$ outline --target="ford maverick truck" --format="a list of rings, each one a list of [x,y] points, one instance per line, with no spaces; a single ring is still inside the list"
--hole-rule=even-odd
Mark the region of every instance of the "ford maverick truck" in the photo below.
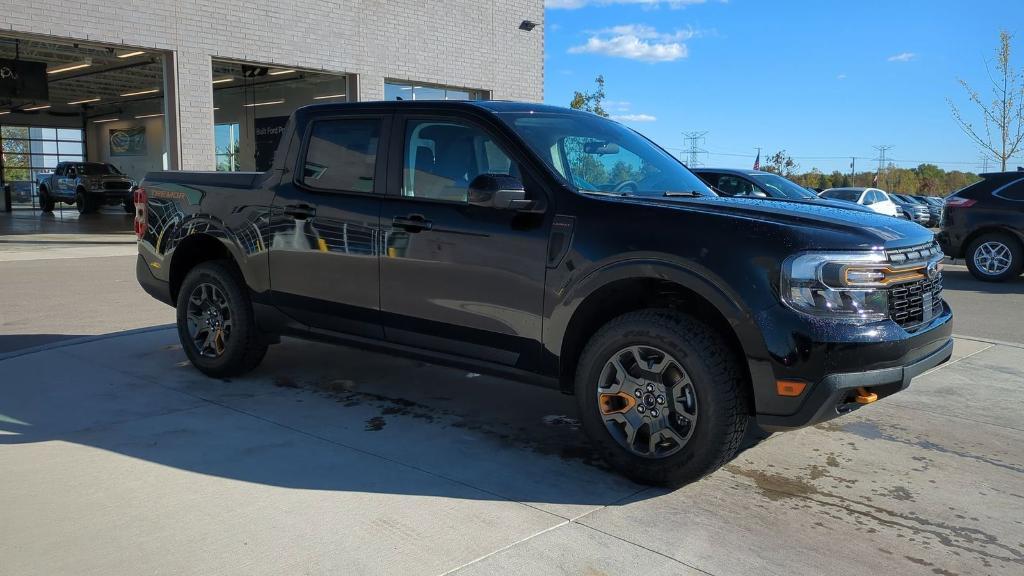
[[[609,463],[638,482],[675,485],[700,478],[733,457],[751,418],[767,430],[784,430],[807,426],[851,412],[904,390],[914,377],[950,358],[952,313],[942,296],[941,253],[929,231],[911,222],[835,206],[716,195],[678,160],[632,129],[588,113],[529,103],[409,101],[315,105],[294,112],[269,171],[262,173],[150,172],[136,193],[137,277],[146,292],[177,309],[177,328],[185,352],[197,370],[214,377],[236,376],[254,368],[280,336],[314,339],[405,355],[552,387],[576,397],[582,426]]]

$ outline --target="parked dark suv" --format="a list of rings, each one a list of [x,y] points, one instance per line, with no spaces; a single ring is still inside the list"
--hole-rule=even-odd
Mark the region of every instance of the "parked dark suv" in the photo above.
[[[941,227],[937,239],[947,255],[954,258],[964,258],[971,274],[982,281],[1003,281],[1020,275],[1024,268],[1024,171],[980,174],[981,180],[947,197],[943,209]]]
[[[576,396],[583,428],[610,464],[638,481],[673,484],[693,480],[719,467],[736,452],[751,414],[768,429],[796,428],[833,418],[901,391],[917,375],[951,357],[952,313],[941,297],[941,254],[930,232],[910,222],[820,204],[718,197],[674,157],[627,127],[592,114],[529,103],[411,101],[317,105],[298,109],[285,130],[271,170],[264,173],[150,172],[136,194],[137,278],[146,291],[177,309],[178,332],[185,353],[198,370],[215,377],[241,374],[255,367],[281,335],[339,342],[539,383]]]

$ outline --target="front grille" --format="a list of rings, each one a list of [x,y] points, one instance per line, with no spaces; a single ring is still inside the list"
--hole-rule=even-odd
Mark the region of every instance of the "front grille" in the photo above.
[[[104,189],[109,190],[128,190],[132,187],[130,182],[124,182],[113,181],[109,182],[104,182]]]
[[[910,329],[930,321],[943,310],[942,293],[942,276],[940,272],[933,277],[895,285],[888,288],[889,316],[896,323],[905,328]],[[930,262],[941,256],[942,252],[937,241],[905,248],[887,250],[886,255],[892,264],[900,269],[924,266],[927,271]]]
[[[940,273],[933,279],[927,279],[896,285],[888,289],[889,315],[892,320],[904,328],[911,328],[929,321],[942,311],[942,277]]]

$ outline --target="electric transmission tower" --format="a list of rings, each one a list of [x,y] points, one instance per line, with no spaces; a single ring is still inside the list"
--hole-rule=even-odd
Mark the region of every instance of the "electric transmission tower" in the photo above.
[[[876,159],[878,162],[878,169],[877,174],[883,177],[883,171],[886,166],[886,157],[887,151],[891,150],[894,146],[890,145],[879,145],[872,147],[878,151],[878,156]],[[886,180],[885,187],[888,188],[888,175],[886,171],[884,175]]]
[[[707,154],[707,150],[703,149],[704,142],[707,131],[700,132],[684,132],[683,134],[686,145],[685,151],[687,155],[687,160],[686,165],[689,167],[696,167],[702,164],[699,159],[701,154]]]

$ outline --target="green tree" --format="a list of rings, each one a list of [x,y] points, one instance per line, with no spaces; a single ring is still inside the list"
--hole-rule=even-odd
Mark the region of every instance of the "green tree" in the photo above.
[[[605,81],[602,75],[598,75],[595,79],[596,87],[593,92],[585,92],[575,91],[574,96],[570,103],[570,108],[588,111],[603,117],[608,117],[609,115],[602,106],[605,99]]]
[[[985,152],[1000,162],[1001,170],[1005,172],[1008,160],[1017,153],[1024,138],[1024,85],[1021,73],[1013,68],[1011,62],[1012,35],[1004,30],[1000,32],[1000,44],[996,51],[996,75],[993,74],[988,61],[984,64],[991,83],[992,101],[987,104],[982,100],[982,96],[963,79],[958,81],[967,93],[969,101],[976,105],[981,116],[981,127],[977,127],[965,117],[961,110],[951,99],[947,99],[952,111],[953,118],[967,136]]]
[[[787,154],[785,150],[781,150],[767,157],[765,161],[761,166],[761,170],[781,175],[788,178],[794,176],[799,168],[799,165],[794,161],[792,157]]]

